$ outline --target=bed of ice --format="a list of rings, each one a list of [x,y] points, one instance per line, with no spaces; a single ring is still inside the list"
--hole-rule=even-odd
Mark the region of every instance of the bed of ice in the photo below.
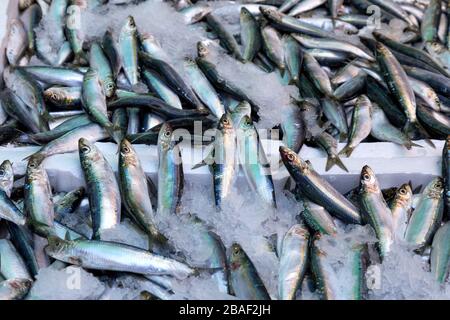
[[[278,210],[263,208],[244,182],[236,186],[221,212],[217,212],[213,204],[212,184],[198,185],[187,178],[180,214],[195,214],[207,223],[220,237],[227,248],[235,241],[240,243],[255,265],[272,298],[277,299],[277,281],[278,261],[272,239],[275,234],[282,236],[294,222],[300,210],[299,204],[281,189],[276,188]],[[147,1],[135,6],[119,7],[112,4],[85,11],[82,15],[82,25],[87,42],[100,39],[108,28],[116,35],[128,15],[134,16],[139,30],[152,33],[159,41],[176,66],[182,72],[182,61],[185,56],[196,57],[196,42],[210,38],[203,23],[187,26],[181,16],[163,1]],[[150,291],[149,282],[141,277],[128,274],[113,275],[90,271],[56,262],[40,271],[29,296],[30,299],[146,299],[145,293]],[[450,299],[450,283],[440,286],[434,282],[429,272],[427,259],[414,253],[406,244],[397,243],[381,265],[374,263],[369,270],[378,270],[381,279],[378,287],[367,291],[367,299]],[[214,56],[222,73],[233,78],[249,96],[261,106],[259,127],[268,128],[278,124],[291,111],[290,98],[297,91],[289,86],[282,85],[277,73],[267,74],[250,65],[244,65],[221,52]],[[192,264],[200,263],[204,257],[204,244],[191,227],[186,228],[181,218],[175,217],[159,222],[177,248]],[[183,281],[171,280],[172,292],[166,297],[174,299],[233,299],[234,297],[219,292],[216,284],[210,276],[204,274]],[[346,274],[341,274],[339,266],[346,259],[344,247],[354,242],[370,244],[374,242],[373,233],[369,227],[340,227],[342,233],[332,241],[340,250],[335,250],[336,272],[345,287]],[[105,235],[108,240],[126,243],[147,249],[147,238],[126,218],[122,224]],[[86,206],[82,206],[78,211],[63,218],[62,222],[84,234],[89,235],[90,229]],[[238,32],[239,5],[225,8],[219,3],[213,4],[217,13],[233,33]],[[44,21],[37,32],[49,37],[50,51],[60,47],[59,39],[52,38],[51,21]],[[305,292],[301,294],[303,299],[316,299],[317,295]],[[324,236],[322,245],[329,245],[328,238]],[[397,30],[400,26],[392,25],[392,29]]]

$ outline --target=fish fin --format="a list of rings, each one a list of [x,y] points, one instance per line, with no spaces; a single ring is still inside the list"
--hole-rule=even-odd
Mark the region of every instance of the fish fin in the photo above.
[[[46,112],[43,112],[42,117],[46,122],[49,122],[54,121],[54,118],[50,115],[48,111],[44,111]]]
[[[206,165],[210,165],[214,163],[214,146],[209,152],[205,158],[200,162],[192,167],[191,169],[193,170],[197,169]]]
[[[147,175],[146,176],[148,191],[149,194],[152,199],[152,200],[157,198],[157,189],[154,183],[151,178]]]
[[[120,144],[123,139],[123,135],[122,128],[118,125],[111,124],[111,125],[105,127],[105,129],[113,140],[117,143],[116,144],[120,146]],[[118,150],[119,152],[119,149]]]
[[[37,152],[35,153],[30,155],[22,159],[24,161],[28,161],[32,159],[36,160],[40,165],[46,157],[39,152]]]
[[[345,155],[346,157],[350,157],[354,150],[354,148],[349,146],[350,145],[346,145],[338,154],[339,155]]]
[[[419,147],[423,148],[423,146],[419,144],[415,143],[414,142],[410,140],[411,141],[408,141],[405,145],[405,147],[409,150],[413,147]]]
[[[414,188],[412,192],[414,193],[412,194],[416,194],[420,193],[421,189],[422,189],[422,185],[417,186],[415,189]],[[412,188],[412,185],[411,186]]]
[[[348,170],[341,160],[339,156],[334,156],[336,157],[328,157],[326,165],[325,171],[329,171],[334,165],[336,165],[342,169],[347,172],[349,172]]]
[[[409,137],[411,136],[411,132],[415,129],[417,129],[421,135],[425,136],[425,140],[431,147],[436,148],[435,144],[430,140],[430,136],[423,126],[417,121],[415,122],[410,122],[408,121],[405,125],[403,129],[404,133]]]
[[[265,236],[266,240],[267,240],[269,249],[274,252],[277,257],[279,258],[278,251],[278,245],[277,247],[278,239],[278,235],[279,234],[275,233],[268,236]]]
[[[64,238],[64,240],[70,241],[73,240],[73,238],[72,240],[69,232],[70,231],[66,231]]]

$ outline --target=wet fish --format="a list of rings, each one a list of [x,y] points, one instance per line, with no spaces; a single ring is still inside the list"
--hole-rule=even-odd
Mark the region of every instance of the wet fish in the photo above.
[[[237,144],[238,148],[239,162],[242,167],[248,183],[252,189],[254,191],[258,194],[263,203],[268,206],[276,207],[275,193],[271,173],[270,166],[260,141],[258,133],[252,121],[248,116],[244,116],[239,125],[239,130],[237,136]]]
[[[240,13],[241,39],[242,45],[243,47],[242,52],[242,57],[244,61],[252,61],[258,51],[261,47],[262,41],[258,22],[249,10],[242,6]]]
[[[31,287],[32,283],[29,279],[19,279],[11,279],[0,282],[0,300],[20,300],[26,296],[29,291]]]
[[[450,138],[448,135],[447,138],[443,148],[442,155],[442,176],[444,180],[444,187],[445,201],[444,199],[445,210],[447,217],[450,217]]]
[[[395,193],[394,199],[391,201],[390,208],[392,213],[393,221],[393,228],[396,239],[404,239],[404,237],[408,221],[412,211],[412,202],[413,196],[411,186],[408,184],[403,184]]]
[[[285,147],[281,146],[280,149],[280,153],[282,160],[291,176],[300,187],[300,191],[310,200],[322,206],[330,212],[345,222],[352,223],[361,223],[361,217],[357,208],[325,180],[316,173],[310,163],[303,160],[294,152]]]
[[[28,271],[25,263],[23,259],[16,250],[13,245],[9,240],[5,239],[0,239],[0,255],[2,258],[2,263],[0,267],[0,271],[3,277],[7,279],[32,279]]]
[[[216,17],[213,13],[209,13],[206,17],[206,21],[212,30],[216,33],[220,40],[222,45],[237,59],[241,61],[244,60],[241,53],[239,46],[236,40],[230,32],[226,29],[224,25],[220,19]]]
[[[369,135],[371,131],[372,125],[371,113],[372,105],[369,99],[364,95],[360,95],[358,99],[352,113],[352,117],[351,124],[349,130],[349,137],[348,141],[346,145],[338,154],[345,154],[348,158],[357,146]]]
[[[181,154],[180,148],[176,141],[174,141],[173,130],[169,124],[165,123],[161,127],[158,138],[158,157],[159,161],[158,170],[158,195],[157,214],[163,216],[176,213],[178,208],[183,191],[184,183],[184,178]]]
[[[434,234],[442,221],[443,211],[443,178],[437,177],[430,182],[423,191],[419,201],[409,221],[405,234],[405,240],[410,243],[420,247],[424,246],[430,243]]]
[[[10,65],[16,65],[25,53],[28,47],[27,37],[27,33],[23,24],[21,21],[22,20],[14,19],[9,22],[9,32],[7,40],[6,49],[6,56]]]
[[[12,164],[9,160],[4,160],[0,165],[0,190],[4,191],[7,197],[10,197],[13,188],[14,182],[14,173],[13,169]]]
[[[122,194],[123,202],[127,211],[141,228],[151,237],[151,241],[163,242],[166,241],[165,237],[159,232],[155,220],[154,213],[149,192],[149,188],[146,176],[136,152],[129,141],[125,139],[121,142],[119,158],[119,175],[120,187]]]
[[[47,89],[43,92],[45,100],[58,107],[63,108],[75,108],[81,105],[81,97],[82,93],[81,91],[81,87],[61,87],[51,87]]]
[[[326,234],[333,235],[337,233],[337,228],[335,223],[332,217],[325,208],[315,203],[300,195],[300,199],[304,210],[301,210],[300,215],[308,226],[313,230],[322,234]]]
[[[137,85],[139,81],[138,60],[138,46],[137,29],[134,18],[132,16],[128,16],[120,32],[119,39],[119,45],[120,59],[122,62],[122,66],[126,76],[131,86]]]
[[[230,279],[229,277],[231,292],[238,298],[248,300],[270,300],[270,297],[254,265],[242,247],[237,243],[233,243],[230,249],[230,252],[228,260],[230,271]]]
[[[387,118],[383,110],[376,104],[372,104],[371,112],[371,116],[372,122],[370,134],[378,140],[392,142],[397,144],[402,145],[408,149],[410,149],[414,146],[421,146],[413,142],[412,142],[410,138],[400,130],[391,124]]]
[[[367,165],[362,168],[360,179],[360,196],[359,196],[361,207],[362,216],[365,221],[372,226],[378,239],[378,249],[382,259],[390,252],[390,247],[394,240],[393,217],[390,209],[384,199],[377,179],[372,169]]]
[[[444,283],[448,275],[449,268],[450,250],[450,222],[448,222],[439,228],[433,238],[430,263],[431,265],[431,272],[436,280],[441,283]]]
[[[107,57],[99,43],[94,42],[91,46],[90,51],[90,56],[89,63],[91,68],[97,71],[99,78],[106,96],[108,98],[112,97],[114,93],[115,87],[115,83],[112,69],[109,61]]]
[[[120,223],[121,209],[121,197],[119,187],[114,172],[105,157],[96,146],[85,139],[81,138],[78,143],[80,160],[86,183],[93,225],[93,235],[94,239],[100,239],[102,231],[113,228]]]
[[[165,257],[153,254],[145,250],[124,244],[94,240],[79,240],[69,241],[58,238],[52,237],[49,240],[49,245],[45,248],[45,252],[53,258],[64,262],[80,266],[84,268],[98,270],[107,270],[123,272],[128,272],[147,275],[169,275],[180,279],[184,279],[190,275],[194,274],[194,270],[185,264],[179,262]]]
[[[339,166],[342,169],[348,172],[348,170],[340,158],[338,154],[337,149],[338,143],[336,139],[332,136],[326,132],[323,132],[313,138],[313,141],[323,149],[327,154],[327,161],[325,170],[328,171],[335,165]]]
[[[178,96],[172,89],[167,86],[161,77],[155,72],[149,69],[144,69],[142,72],[142,77],[143,79],[151,90],[156,93],[157,96],[163,100],[168,104],[173,107],[179,109],[183,109],[182,104]]]
[[[280,259],[278,289],[279,299],[284,300],[294,300],[296,296],[296,293],[302,282],[308,265],[309,251],[309,232],[305,226],[297,223],[288,230],[283,239],[280,251]]]

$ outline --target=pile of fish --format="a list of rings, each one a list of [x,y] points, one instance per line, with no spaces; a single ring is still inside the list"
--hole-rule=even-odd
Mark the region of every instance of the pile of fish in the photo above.
[[[136,298],[185,299],[198,297],[180,289],[180,284],[204,281],[224,298],[253,299],[292,299],[314,297],[325,299],[371,299],[369,275],[374,266],[383,267],[400,245],[424,261],[431,280],[447,294],[450,257],[450,178],[449,174],[450,112],[450,4],[440,0],[401,1],[385,0],[330,1],[314,0],[257,0],[238,3],[227,1],[180,1],[31,0],[19,2],[20,16],[10,22],[6,53],[8,63],[3,72],[4,88],[0,93],[0,145],[40,145],[40,149],[28,157],[25,177],[15,176],[12,163],[7,160],[0,165],[0,260],[0,299],[44,298],[38,291],[40,277],[49,270],[73,270],[73,265],[93,273],[92,278],[103,285],[132,274],[142,289]],[[346,171],[345,160],[361,142],[387,141],[412,149],[446,139],[442,160],[442,177],[436,177],[421,191],[409,183],[382,190],[372,169],[367,165],[361,169],[360,184],[344,196],[314,170],[314,164],[298,155],[304,143],[322,149],[327,155],[326,172],[335,165]],[[266,230],[260,246],[276,260],[274,269],[261,270],[243,242],[223,234],[234,218],[243,224],[245,212],[238,212],[233,219],[228,215],[236,193],[250,191],[251,200],[261,208],[253,231],[256,240],[259,228]],[[198,210],[208,212],[207,217],[187,206],[181,144],[198,144],[209,150],[204,160],[194,167],[208,166],[212,175],[209,202]],[[78,152],[86,186],[61,195],[53,192],[44,162],[53,155]],[[280,165],[286,168],[290,176],[283,190],[277,190],[272,179],[272,169],[261,143],[261,130],[281,132]],[[158,171],[156,184],[146,174],[134,146],[138,144],[158,146]],[[138,19],[126,13],[152,8],[175,19],[156,31],[136,23]],[[145,244],[137,245],[129,239],[111,240],[111,231],[122,227],[127,220],[136,234],[144,234]],[[119,11],[127,17],[98,26],[101,36],[86,34],[86,17],[101,16],[112,18]],[[95,142],[114,142],[117,146],[118,176]],[[185,42],[168,45],[161,31],[193,33]],[[347,238],[358,224],[367,226],[365,237]],[[261,128],[260,123],[269,118],[277,119],[273,126]],[[271,93],[275,102],[284,100],[279,95],[290,97],[285,105],[270,104]],[[263,274],[275,277],[274,287]],[[201,248],[201,254],[192,254],[193,247]],[[181,30],[170,30],[172,21]],[[273,93],[264,81],[275,86]],[[338,142],[346,144],[338,151]],[[238,178],[242,171],[245,183]]]

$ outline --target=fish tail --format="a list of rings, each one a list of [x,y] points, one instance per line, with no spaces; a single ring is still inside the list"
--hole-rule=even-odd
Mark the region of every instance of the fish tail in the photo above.
[[[336,157],[328,157],[326,165],[325,171],[329,171],[334,165],[336,165],[342,169],[347,172],[349,172],[348,170],[341,160],[339,156],[334,156]]]
[[[403,130],[405,134],[409,137],[411,137],[411,135],[414,130],[418,130],[421,135],[424,136],[425,141],[431,146],[431,147],[436,148],[436,147],[432,141],[430,140],[430,136],[423,126],[417,121],[413,122],[408,121],[405,125]]]
[[[350,157],[354,150],[354,147],[352,147],[348,145],[347,145],[337,154],[340,155],[345,155],[346,157]]]
[[[409,150],[413,147],[419,147],[423,148],[423,146],[419,144],[412,142],[414,141],[408,140],[410,141],[406,142],[404,146]]]

